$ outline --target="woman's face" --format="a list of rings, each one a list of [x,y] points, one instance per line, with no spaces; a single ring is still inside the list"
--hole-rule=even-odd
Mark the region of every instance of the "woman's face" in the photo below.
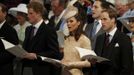
[[[131,18],[129,22],[129,24],[131,32],[134,32],[134,18]]]
[[[20,25],[25,23],[26,19],[26,15],[24,14],[25,13],[17,12],[17,16],[16,17]],[[25,16],[25,17],[24,18],[24,16]]]
[[[70,33],[71,32],[72,32],[76,30],[80,24],[80,22],[75,19],[77,18],[74,17],[70,17],[72,18],[67,19],[67,25]]]

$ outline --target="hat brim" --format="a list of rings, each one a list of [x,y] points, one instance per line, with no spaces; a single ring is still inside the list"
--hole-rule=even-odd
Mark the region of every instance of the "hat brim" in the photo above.
[[[124,17],[119,17],[118,20],[126,19],[133,18],[134,18],[134,16],[122,16]]]
[[[17,8],[11,8],[9,11],[13,12],[11,11],[17,12],[21,12],[26,14],[28,13],[24,11]]]

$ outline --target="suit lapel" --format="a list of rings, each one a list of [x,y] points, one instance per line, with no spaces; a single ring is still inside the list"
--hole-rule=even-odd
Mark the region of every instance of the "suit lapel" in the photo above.
[[[108,57],[112,55],[111,54],[115,45],[115,43],[118,43],[117,38],[118,40],[118,30],[117,30],[114,35],[110,43],[109,44],[108,49],[109,47],[108,56]]]
[[[103,55],[102,54],[103,49],[104,45],[105,38],[105,34],[102,34],[100,38],[99,37],[100,41],[99,39],[100,42],[98,42],[97,46],[98,44],[98,49],[97,50],[99,51],[96,51],[99,56]]]
[[[37,32],[36,31],[36,35],[33,37],[32,42],[33,40],[32,44],[33,42],[32,46],[36,45],[36,44],[38,40],[42,34],[44,30],[44,26],[47,25],[43,22],[40,26]]]
[[[91,35],[93,27],[93,23],[89,24],[86,26],[85,32],[87,36],[87,37],[91,38]]]
[[[105,32],[102,28],[101,26],[101,28],[97,33],[95,36],[97,36]]]
[[[60,26],[62,22],[62,19],[60,19],[60,20],[56,25],[55,20],[55,16],[51,16],[53,17],[49,20],[52,21],[54,23],[53,27],[57,30],[59,30]]]
[[[62,18],[57,24],[55,28],[57,29],[55,30],[59,30],[60,26],[62,22]]]
[[[0,29],[0,37],[6,37],[4,36],[5,32],[4,31],[6,30],[7,26],[6,22],[7,23],[6,21]]]

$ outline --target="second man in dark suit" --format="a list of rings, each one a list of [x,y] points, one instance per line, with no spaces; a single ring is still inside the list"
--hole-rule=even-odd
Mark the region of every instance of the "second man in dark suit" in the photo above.
[[[102,66],[98,66],[97,69],[98,67],[98,75],[130,75],[130,73],[132,69],[133,58],[132,57],[132,46],[131,41],[129,37],[123,33],[117,30],[116,23],[116,12],[113,8],[115,7],[110,7],[112,8],[102,11],[101,17],[102,25],[103,30],[107,32],[97,37],[97,42],[95,46],[95,51],[97,55],[108,59],[111,61],[111,67],[105,67],[104,66],[104,65],[106,66],[106,64],[105,64]],[[107,36],[108,34],[108,38]]]

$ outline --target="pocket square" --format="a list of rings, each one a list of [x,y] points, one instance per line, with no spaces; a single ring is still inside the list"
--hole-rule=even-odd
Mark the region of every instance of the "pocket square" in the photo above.
[[[116,42],[115,47],[119,47],[119,44],[117,43]]]

